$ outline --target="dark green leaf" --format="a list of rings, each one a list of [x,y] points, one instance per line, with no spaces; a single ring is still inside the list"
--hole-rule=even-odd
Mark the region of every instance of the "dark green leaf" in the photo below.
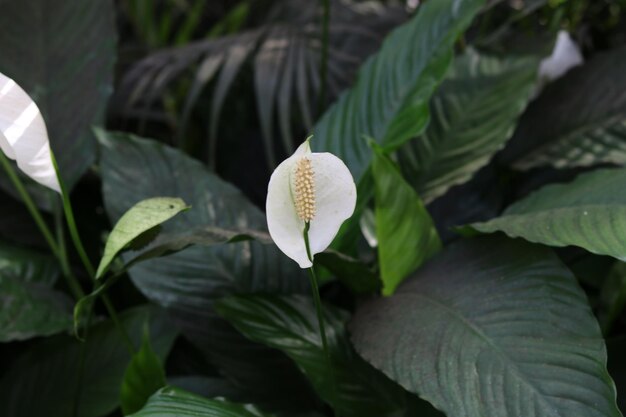
[[[427,203],[442,195],[452,186],[466,182],[477,171],[486,164],[495,152],[499,150],[512,135],[518,118],[528,103],[536,81],[537,60],[518,58],[501,59],[482,55],[473,50],[468,50],[453,66],[445,81],[430,103],[431,121],[424,135],[406,144],[398,153],[399,163],[405,177]]]
[[[165,197],[153,197],[139,202],[129,209],[117,222],[107,240],[103,255],[96,274],[96,278],[102,277],[117,254],[138,238],[143,234],[158,226],[183,211],[189,208],[181,198]]]
[[[273,246],[251,241],[205,247],[196,246],[169,256],[140,263],[131,269],[130,275],[134,283],[149,299],[167,308],[173,320],[187,338],[212,360],[223,373],[245,387],[253,387],[258,396],[250,399],[298,409],[311,405],[310,388],[284,355],[246,340],[213,311],[213,301],[229,294],[263,292],[289,293],[306,291],[308,287],[306,278],[296,264],[281,253]],[[200,228],[247,229],[265,231],[266,222],[263,214],[236,189],[218,178],[199,163],[180,152],[157,143],[128,135],[99,132],[102,153],[101,168],[106,209],[113,222],[138,201],[163,194],[180,197],[193,208],[163,225],[163,235],[179,234]]]
[[[452,47],[459,36],[469,25],[475,15],[484,4],[484,0],[439,0],[426,2],[421,6],[413,19],[395,30],[388,36],[379,52],[365,63],[359,72],[357,84],[350,90],[341,96],[337,103],[329,109],[315,127],[312,145],[314,149],[332,152],[346,162],[356,179],[360,179],[368,167],[371,153],[364,137],[371,137],[387,148],[396,148],[423,131],[429,120],[428,102],[435,89],[446,73],[452,57]]]
[[[46,336],[66,330],[71,326],[71,300],[62,293],[51,289],[59,274],[58,267],[53,258],[33,251],[10,246],[0,241],[0,307],[0,342],[26,339],[37,336]]]
[[[379,291],[381,287],[381,281],[373,271],[360,261],[336,251],[329,250],[315,255],[316,264],[324,267],[355,293],[367,293]]]
[[[365,359],[407,389],[419,395],[450,416],[477,417],[490,416],[621,417],[616,405],[615,387],[606,369],[606,349],[599,327],[575,278],[549,249],[505,238],[483,237],[454,245],[423,267],[415,276],[400,287],[394,296],[373,301],[359,308],[351,324],[354,346]]]
[[[122,338],[110,320],[98,324],[91,328],[86,343],[84,370],[82,380],[78,379],[80,363],[81,342],[70,336],[57,336],[43,340],[27,349],[19,358],[12,362],[0,380],[0,414],[4,417],[45,416],[50,417],[71,417],[75,397],[80,396],[78,417],[100,417],[108,414],[118,407],[120,396],[120,386],[130,355]],[[137,346],[140,342],[141,330],[149,316],[151,333],[155,351],[161,359],[166,356],[176,335],[171,324],[167,322],[162,312],[155,309],[142,307],[121,314],[120,319]]]
[[[403,279],[416,269],[426,260],[440,250],[441,244],[437,231],[429,214],[421,200],[414,190],[404,179],[392,162],[377,149],[372,164],[372,169],[375,185],[375,202],[376,228],[380,268],[383,285],[383,294],[388,295],[392,294]]]
[[[601,306],[598,313],[600,323],[605,335],[609,332],[613,324],[623,311],[626,304],[626,263],[617,261],[611,270],[602,286],[600,294],[600,300]]]
[[[211,400],[174,388],[168,387],[162,389],[152,396],[144,408],[137,413],[132,415],[132,417],[240,417],[272,417],[268,414],[262,413],[252,406],[236,404],[221,400]]]
[[[597,55],[582,67],[576,68],[547,88],[543,94],[531,105],[522,119],[510,146],[504,154],[506,161],[513,163],[515,167],[524,170],[539,166],[551,165],[558,168],[585,166],[602,163],[626,164],[626,98],[623,93],[626,88],[626,48],[623,48]]]
[[[165,374],[161,360],[156,353],[152,350],[149,333],[145,331],[141,348],[133,356],[128,366],[125,371],[121,387],[121,407],[124,415],[128,415],[140,410],[146,403],[149,397],[158,390],[166,385]]]
[[[348,341],[343,325],[348,316],[342,311],[326,306],[323,311],[329,347],[331,353],[333,370],[329,370],[325,354],[323,350],[315,308],[311,299],[300,296],[270,296],[255,295],[249,296],[228,297],[217,302],[217,311],[248,338],[285,352],[298,366],[322,399],[333,406],[339,416],[356,417],[398,415],[407,405],[407,395],[401,388],[363,362],[354,352]],[[331,382],[334,375],[336,383]]]
[[[521,237],[527,240],[552,246],[565,246],[572,245],[581,247],[593,253],[612,256],[626,262],[626,242],[623,238],[626,231],[626,169],[604,169],[580,175],[571,183],[546,186],[506,209],[502,216],[487,222],[472,224],[469,228],[486,233],[501,231],[512,237]]]
[[[102,122],[108,97],[112,91],[113,69],[116,53],[116,37],[114,5],[112,0],[85,1],[81,0],[66,0],[51,5],[48,0],[3,0],[0,15],[0,49],[2,53],[0,60],[0,71],[13,79],[31,95],[42,112],[50,135],[51,146],[57,157],[64,179],[71,187],[94,161],[95,149],[91,126]]]

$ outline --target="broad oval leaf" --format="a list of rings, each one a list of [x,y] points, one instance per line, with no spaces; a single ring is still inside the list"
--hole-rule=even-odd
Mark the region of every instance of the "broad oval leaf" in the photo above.
[[[526,107],[536,84],[537,59],[516,57],[503,59],[481,54],[471,49],[455,61],[443,84],[430,102],[431,121],[424,135],[409,142],[398,151],[399,164],[407,180],[427,203],[444,194],[450,187],[466,182],[500,149],[513,134],[518,118]]]
[[[615,387],[606,369],[606,349],[599,327],[575,278],[549,249],[505,238],[483,237],[455,244],[421,269],[412,279],[401,286],[394,296],[373,301],[359,308],[351,324],[354,346],[365,359],[407,389],[419,395],[450,416],[460,417],[507,416],[562,417],[621,417],[616,405]]]
[[[312,404],[313,397],[303,378],[283,354],[248,341],[215,313],[213,307],[214,300],[235,293],[275,292],[280,293],[302,292],[308,290],[307,279],[297,266],[273,246],[251,241],[205,247],[195,246],[169,256],[139,263],[129,271],[133,282],[148,298],[167,309],[175,323],[186,337],[214,362],[220,371],[244,387],[254,387],[255,392],[250,401],[282,407],[306,408]],[[249,229],[267,231],[264,214],[249,202],[236,188],[218,178],[198,162],[178,151],[155,142],[125,134],[116,134],[99,131],[104,200],[109,217],[114,221],[140,200],[165,194],[178,196],[194,208],[184,215],[178,216],[163,225],[163,235],[186,233],[199,228]]]
[[[99,417],[109,414],[119,406],[120,398],[120,384],[131,355],[111,320],[95,324],[90,330],[88,339],[82,343],[72,336],[61,335],[41,340],[27,348],[22,355],[10,364],[0,380],[0,414],[4,417],[44,416],[51,417],[72,417],[74,401],[78,397],[78,417]],[[176,336],[175,332],[162,311],[149,307],[139,307],[120,314],[120,319],[137,347],[143,327],[148,320],[154,349],[160,358],[166,357]],[[83,343],[86,343],[83,377],[79,380],[80,354]]]
[[[484,0],[437,0],[423,3],[412,20],[393,31],[384,42],[380,51],[366,62],[360,70],[356,85],[340,97],[337,103],[328,110],[314,128],[314,138],[312,145],[315,151],[328,151],[340,157],[350,169],[358,182],[368,167],[371,153],[365,138],[372,137],[385,147],[396,148],[423,131],[429,120],[428,102],[439,82],[443,79],[452,58],[452,48],[459,35],[466,29],[485,2]]]
[[[626,261],[626,196],[626,169],[605,169],[579,175],[575,180],[567,184],[555,184],[546,186],[507,208],[501,216],[487,222],[471,224],[469,228],[485,233],[501,231],[512,237],[520,237],[530,241],[558,247],[573,245],[581,247],[593,253],[612,256],[621,260]]]
[[[207,417],[271,417],[270,415],[261,412],[253,406],[233,403],[218,399],[208,399],[171,387],[167,387],[160,390],[150,398],[148,402],[144,408],[130,417],[196,417],[200,416]]]
[[[217,311],[248,338],[285,352],[298,366],[307,377],[320,397],[334,408],[337,414],[346,417],[376,417],[401,415],[407,405],[408,395],[401,388],[373,369],[356,355],[349,343],[344,327],[347,316],[345,312],[328,306],[324,307],[323,314],[333,369],[329,369],[322,345],[315,307],[311,299],[301,296],[285,296],[254,295],[229,297],[217,302]]]
[[[0,62],[0,71],[13,79],[31,95],[41,111],[47,124],[52,148],[56,155],[64,179],[71,187],[94,161],[96,146],[90,126],[102,123],[107,101],[113,86],[113,70],[116,54],[116,35],[114,6],[111,0],[84,1],[80,0],[66,0],[56,3],[52,8],[48,0],[3,0],[1,4],[0,25],[0,48],[2,55]]]
[[[537,100],[531,104],[521,120],[515,135],[503,155],[503,160],[513,164],[515,168],[524,170],[536,167],[549,165],[559,168],[586,166],[603,163],[613,163],[622,165],[626,163],[626,96],[622,93],[626,88],[626,46],[618,49],[597,55],[583,66],[576,68],[547,88]]]
[[[423,203],[412,187],[406,182],[397,168],[380,150],[375,150],[372,170],[375,186],[375,203],[376,229],[381,277],[383,284],[382,291],[384,295],[391,295],[403,279],[418,268],[421,264],[439,251],[441,247],[441,242],[433,222]]]
[[[139,202],[129,209],[117,222],[107,240],[103,255],[96,274],[96,278],[102,277],[117,254],[138,238],[143,234],[158,226],[183,211],[189,208],[181,198],[165,197],[154,197]]]

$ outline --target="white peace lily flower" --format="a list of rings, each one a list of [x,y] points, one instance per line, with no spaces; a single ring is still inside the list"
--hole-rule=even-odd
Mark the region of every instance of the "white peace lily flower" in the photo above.
[[[52,163],[48,135],[45,123],[38,107],[30,97],[15,81],[0,73],[0,148],[7,157],[16,161],[18,167],[27,175],[35,181],[51,189],[60,193],[60,186]]]
[[[310,227],[308,232],[311,256],[324,251],[331,243],[343,222],[353,214],[356,203],[356,187],[350,171],[339,158],[329,153],[312,153],[307,139],[296,151],[293,155],[281,163],[275,170],[270,179],[266,204],[267,221],[270,235],[280,250],[299,264],[302,269],[312,267],[312,263],[307,254],[303,232],[307,221]]]
[[[558,79],[566,73],[572,68],[582,64],[584,59],[578,46],[571,37],[567,31],[561,30],[558,34],[556,43],[553,51],[551,55],[541,61],[539,72],[539,78],[543,80],[552,81]]]

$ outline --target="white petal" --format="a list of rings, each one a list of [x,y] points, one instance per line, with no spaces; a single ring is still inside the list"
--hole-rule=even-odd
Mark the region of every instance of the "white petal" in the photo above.
[[[60,188],[51,159],[48,136],[44,120],[37,106],[24,90],[11,79],[0,73],[0,147],[7,157],[16,160],[18,166],[24,173],[37,182],[60,193]]]
[[[540,79],[552,81],[561,77],[572,68],[582,64],[584,60],[580,50],[567,31],[560,30],[557,39],[552,55],[542,60],[539,70],[539,75]]]
[[[281,163],[275,170],[270,178],[266,203],[266,213],[269,232],[273,240],[280,250],[299,264],[300,268],[308,268],[313,265],[308,258],[303,236],[304,222],[297,216],[292,191],[292,176],[298,159],[311,151],[306,141],[292,156]]]
[[[315,193],[315,216],[310,223],[309,238],[312,255],[322,252],[331,244],[343,222],[353,214],[356,203],[356,187],[352,176],[349,170],[342,160],[330,153],[312,153],[310,157],[314,175]]]

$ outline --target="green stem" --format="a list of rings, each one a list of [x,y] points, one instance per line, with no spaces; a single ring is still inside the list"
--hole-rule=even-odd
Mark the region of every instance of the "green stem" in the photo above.
[[[98,286],[95,274],[95,268],[88,257],[78,231],[68,191],[59,171],[57,162],[55,157],[51,150],[51,157],[60,187],[64,211],[67,224],[73,244],[88,274],[96,287]],[[134,344],[119,319],[115,309],[111,301],[106,294],[102,294],[102,300],[108,313],[126,344],[131,354],[135,352]]]
[[[309,268],[308,268],[313,297],[316,309],[318,323],[322,345],[326,358],[329,374],[331,381],[334,399],[333,408],[337,406],[337,388],[335,375],[333,366],[332,359],[328,345],[323,314],[322,305],[317,277],[313,265]],[[303,233],[307,255],[308,259],[313,263],[313,258],[311,254],[308,234],[310,227],[310,223],[306,221]]]
[[[15,171],[12,165],[4,153],[0,151],[0,162],[23,201],[49,246],[53,254],[58,260],[62,270],[63,275],[67,282],[69,288],[75,298],[79,299],[83,297],[84,293],[79,283],[74,276],[64,254],[64,245],[57,244],[48,226],[45,222],[41,214],[28,193],[23,183]]]
[[[321,47],[320,74],[320,91],[318,99],[318,118],[323,113],[327,99],[327,89],[328,67],[329,45],[329,33],[330,11],[330,0],[322,0],[322,7],[323,11],[322,20]]]

